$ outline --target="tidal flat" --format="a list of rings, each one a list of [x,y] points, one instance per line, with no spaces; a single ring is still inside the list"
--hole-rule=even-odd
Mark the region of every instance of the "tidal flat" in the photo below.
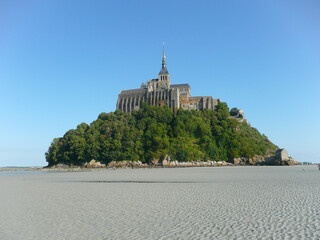
[[[74,172],[52,172],[40,174],[12,175],[0,175],[0,239],[320,239],[320,172],[316,166],[303,166],[253,167],[168,168],[140,169],[126,169]]]

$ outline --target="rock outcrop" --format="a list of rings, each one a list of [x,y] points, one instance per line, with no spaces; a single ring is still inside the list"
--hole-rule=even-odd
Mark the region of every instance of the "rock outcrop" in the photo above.
[[[241,166],[248,165],[299,165],[300,163],[296,160],[291,157],[288,156],[288,153],[286,149],[278,149],[274,155],[268,155],[264,156],[256,155],[251,158],[243,158],[245,157],[231,159],[233,160],[230,161],[235,165]]]
[[[107,168],[139,168],[158,167],[156,166],[163,167],[207,167],[212,166],[210,167],[219,166],[231,166],[234,164],[223,161],[205,161],[207,162],[201,161],[181,162],[176,161],[172,161],[169,155],[166,155],[161,162],[160,164],[158,160],[153,160],[148,164],[143,163],[139,161],[123,161],[119,162],[115,161],[110,162],[107,166]]]
[[[169,155],[165,155],[164,159],[162,161],[162,166],[169,166],[169,165],[171,161],[171,159]]]
[[[71,165],[66,164],[62,163],[58,163],[58,164],[53,165],[49,167],[47,167],[43,168],[47,171],[52,171],[50,170],[55,171],[79,171],[81,170],[80,166],[74,165],[71,164]]]
[[[171,161],[170,156],[166,156],[163,160],[162,162],[162,166],[165,167],[199,167],[218,166],[230,166],[234,164],[223,161],[195,161],[185,162]]]
[[[232,108],[230,111],[230,117],[228,118],[236,119],[240,122],[247,122],[245,123],[249,124],[248,120],[244,118],[244,111],[240,109],[240,110],[236,108]]]
[[[138,168],[161,167],[190,167],[229,166],[236,165],[234,166],[261,165],[299,165],[300,163],[296,160],[288,156],[288,153],[286,149],[278,149],[274,155],[265,155],[267,156],[256,155],[250,158],[241,157],[239,158],[230,159],[229,162],[221,161],[200,161],[180,162],[171,159],[170,155],[165,155],[161,162],[157,159],[153,159],[148,163],[143,163],[140,161],[112,161],[107,165],[93,159],[88,163],[87,162],[80,167],[71,165],[71,166],[61,163],[51,166],[50,169],[63,170],[68,170],[68,171],[77,169],[88,168]]]
[[[69,169],[72,167],[68,165],[63,163],[59,163],[50,167],[52,169]]]
[[[106,168],[106,164],[102,164],[99,162],[93,159],[88,163],[87,162],[81,167],[88,168]]]
[[[266,158],[265,156],[257,155],[256,155],[251,158],[244,158],[246,157],[236,158],[232,159],[231,161],[234,165],[238,165],[242,166],[247,165],[264,165],[264,163]]]
[[[286,149],[278,149],[275,154],[274,156],[271,156],[266,159],[266,164],[269,165],[299,165],[300,163],[296,160],[291,157],[288,156],[288,153]]]
[[[142,163],[141,161],[111,161],[107,166],[107,168],[132,168],[145,167],[149,167],[150,165]]]
[[[158,166],[159,164],[159,160],[157,159],[152,159],[150,162],[150,164],[154,166]]]

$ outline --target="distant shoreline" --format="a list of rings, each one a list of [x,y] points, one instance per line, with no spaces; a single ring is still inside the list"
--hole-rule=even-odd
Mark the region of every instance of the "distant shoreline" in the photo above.
[[[248,166],[253,167],[261,167],[268,166],[266,167],[277,166],[298,166],[296,165],[237,165],[229,164],[227,165],[206,165],[178,166],[153,166],[153,165],[129,167],[117,167],[89,168],[76,166],[63,168],[55,167],[53,167],[55,168],[43,166],[45,167],[0,167],[0,173],[3,172],[32,172],[30,171],[39,172],[68,172],[95,171],[113,170],[122,169],[159,169],[164,168],[162,169],[175,168],[200,168],[221,167],[244,167]],[[306,165],[304,166],[309,166],[318,165],[315,163]]]

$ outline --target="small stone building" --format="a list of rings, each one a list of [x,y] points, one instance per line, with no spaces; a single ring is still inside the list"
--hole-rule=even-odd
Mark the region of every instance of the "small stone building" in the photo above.
[[[288,151],[287,150],[283,148],[284,149],[279,149],[277,150],[275,155],[278,160],[285,161],[289,160],[288,153]]]
[[[126,112],[130,112],[134,110],[139,110],[143,102],[156,106],[162,106],[166,105],[170,107],[174,111],[180,108],[188,110],[197,109],[201,110],[208,109],[214,110],[216,105],[222,100],[218,99],[214,99],[210,96],[191,97],[191,89],[189,84],[171,84],[170,76],[166,67],[166,61],[165,50],[163,46],[162,67],[158,75],[158,79],[153,79],[141,85],[141,87],[137,89],[126,90],[122,90],[118,96],[118,99],[116,109]]]

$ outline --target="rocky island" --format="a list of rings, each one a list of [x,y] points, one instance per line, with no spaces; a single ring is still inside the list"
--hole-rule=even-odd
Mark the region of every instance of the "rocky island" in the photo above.
[[[264,135],[260,134],[258,130],[252,127],[244,117],[244,112],[236,108],[229,109],[227,105],[219,99],[215,99],[210,96],[192,97],[190,92],[192,88],[187,84],[171,84],[171,78],[167,69],[165,52],[163,48],[162,66],[157,79],[152,79],[138,89],[124,90],[120,92],[116,106],[117,111],[109,113],[101,113],[96,121],[90,124],[82,123],[75,129],[70,130],[62,137],[54,139],[46,154],[46,159],[49,167],[59,166],[70,167],[100,168],[109,167],[149,167],[154,166],[177,167],[200,166],[251,165],[286,165],[299,164],[296,160],[289,158],[286,150],[280,149]]]
[[[213,166],[242,165],[286,165],[299,164],[296,160],[288,157],[288,152],[284,149],[280,149],[265,136],[240,118],[231,117],[227,104],[221,102],[216,107],[215,112],[209,109],[203,110],[188,110],[180,109],[175,113],[167,106],[160,107],[143,104],[141,108],[130,113],[126,113],[119,110],[109,113],[101,113],[97,119],[89,125],[85,123],[79,124],[76,129],[72,129],[65,133],[63,137],[55,138],[46,154],[46,158],[49,167],[59,168],[77,167],[88,168],[151,167],[155,166],[172,167]]]

